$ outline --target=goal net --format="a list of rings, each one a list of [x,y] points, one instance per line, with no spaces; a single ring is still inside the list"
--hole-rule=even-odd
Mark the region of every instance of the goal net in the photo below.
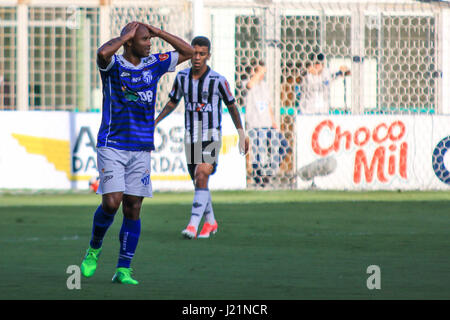
[[[264,61],[267,71],[265,79],[269,85],[276,127],[250,130],[251,148],[247,164],[247,187],[252,188],[279,188],[315,187],[314,178],[331,174],[337,166],[333,157],[318,162],[300,153],[299,143],[310,132],[306,126],[313,121],[319,124],[324,114],[342,119],[349,115],[373,116],[359,119],[360,123],[368,123],[380,116],[416,116],[449,114],[449,97],[445,90],[448,86],[449,58],[449,3],[436,1],[372,1],[246,1],[221,3],[217,1],[206,2],[212,17],[212,33],[216,43],[220,40],[221,48],[214,61],[218,67],[232,66],[237,98],[240,105],[246,106],[248,91],[246,84],[259,61]],[[406,159],[402,160],[400,155],[388,165],[388,149],[377,159],[375,145],[368,156],[353,167],[353,183],[360,178],[356,172],[363,171],[364,188],[370,188],[366,180],[378,179],[376,172],[381,167],[390,168],[392,176],[405,174]],[[340,126],[335,122],[324,127],[334,141],[321,143],[322,145],[335,144],[334,154],[346,150],[340,144],[357,142],[350,149],[366,144],[373,132],[360,125],[346,131],[342,125],[345,139],[336,135],[335,128]],[[374,123],[373,126],[389,127],[392,123]],[[418,141],[425,139],[418,131],[413,133]],[[393,143],[390,148],[398,154],[400,147]],[[312,138],[301,146],[311,149]],[[321,72],[321,78],[310,75]],[[323,188],[340,185],[331,183]],[[355,161],[354,154],[347,161]],[[432,158],[428,151],[423,156]],[[418,149],[409,152],[422,152]]]
[[[335,175],[333,179],[339,182],[343,173],[352,176],[352,188],[359,183],[358,188],[371,188],[370,183],[377,179],[389,184],[389,178],[397,176],[399,181],[414,173],[422,182],[427,179],[419,173],[406,172],[411,165],[406,163],[405,145],[392,141],[390,146],[378,145],[373,140],[374,135],[402,128],[395,126],[397,120],[404,124],[412,118],[386,118],[386,116],[420,116],[450,114],[450,98],[445,89],[450,83],[447,75],[450,71],[449,38],[449,4],[444,1],[384,0],[335,2],[326,0],[306,1],[200,1],[203,6],[201,13],[195,12],[195,1],[153,1],[134,6],[122,1],[113,1],[111,11],[111,29],[116,33],[130,20],[145,20],[190,40],[193,35],[194,18],[202,15],[200,30],[213,40],[211,66],[229,80],[245,120],[250,141],[250,151],[246,160],[247,189],[294,189],[300,187],[316,187],[316,182],[340,168],[334,156],[348,150],[355,150],[350,157],[340,157],[354,163],[351,170]],[[248,82],[259,64],[264,64],[274,125],[259,126],[251,125]],[[346,128],[337,121],[324,125],[329,137],[319,132],[315,143],[320,146],[334,143],[334,150],[318,157],[307,157],[299,147],[311,148],[313,137],[302,144],[305,136],[317,130],[317,126],[308,129],[308,123],[320,124],[324,115],[336,117],[332,119],[355,119],[354,128]],[[173,74],[160,82],[158,108],[162,107],[173,77]],[[410,134],[415,136],[415,147],[429,141],[416,131]],[[432,165],[444,167],[435,170],[437,175],[447,173],[443,160]],[[321,188],[343,188],[339,183],[331,183],[328,178],[326,187],[322,182]],[[373,147],[362,154],[355,149],[373,143]],[[165,50],[164,42],[157,42],[155,50]],[[409,153],[421,151],[410,146]],[[313,77],[313,73],[321,73],[321,78]],[[346,116],[360,116],[364,118],[351,118]],[[417,127],[414,121],[409,126]]]
[[[17,4],[0,0],[0,111],[60,111],[85,112],[94,117],[101,109],[102,86],[96,64],[96,49],[108,40],[119,35],[122,28],[131,21],[145,21],[189,41],[196,35],[205,35],[212,40],[212,54],[208,64],[228,80],[250,139],[250,151],[243,166],[242,158],[230,154],[237,144],[237,136],[224,106],[223,132],[227,132],[222,147],[225,157],[214,180],[224,182],[219,188],[280,189],[304,189],[309,188],[350,190],[391,189],[448,189],[450,182],[450,133],[448,129],[450,110],[450,1],[418,0],[180,0],[76,0],[68,4],[51,0],[21,1]],[[152,177],[176,189],[191,188],[192,184],[187,174],[179,169],[184,166],[183,147],[183,103],[180,104],[170,126],[157,128],[158,149],[154,151],[155,171]],[[156,108],[157,114],[166,103],[176,73],[168,73],[159,81]],[[248,85],[257,70],[264,70],[265,85],[256,93]],[[173,50],[164,40],[152,39],[152,53]],[[256,125],[252,119],[258,112],[267,118]],[[190,65],[186,62],[177,67],[177,71]],[[228,182],[241,179],[236,185]]]

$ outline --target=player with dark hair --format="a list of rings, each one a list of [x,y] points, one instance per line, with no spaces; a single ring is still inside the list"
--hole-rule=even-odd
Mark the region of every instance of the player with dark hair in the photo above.
[[[210,40],[206,37],[202,36],[196,36],[191,42],[191,46],[195,46],[196,45],[202,47],[206,47],[207,49],[208,54],[210,55],[211,48],[211,44]]]
[[[179,72],[175,79],[172,90],[169,95],[170,99],[155,121],[155,126],[174,110],[183,97],[185,102],[185,147],[188,170],[195,187],[195,192],[192,207],[190,220],[187,227],[182,232],[183,236],[190,239],[197,238],[197,229],[204,215],[205,221],[198,238],[206,238],[217,231],[218,225],[213,212],[211,196],[208,186],[209,176],[215,173],[218,161],[218,157],[221,145],[222,100],[226,105],[239,135],[239,149],[242,155],[248,152],[248,141],[243,130],[239,112],[235,104],[235,99],[231,92],[226,78],[214,71],[206,64],[211,55],[210,51],[211,47],[209,39],[205,37],[195,37],[191,43],[194,49],[194,55],[191,60],[192,66]]]
[[[101,252],[103,239],[122,203],[123,219],[119,235],[120,249],[116,272],[112,282],[131,284],[139,284],[131,275],[130,264],[137,246],[141,230],[140,211],[144,197],[152,197],[152,190],[150,178],[150,156],[154,146],[154,119],[157,82],[165,73],[174,71],[176,66],[192,57],[193,49],[187,42],[171,34],[150,25],[138,22],[131,22],[124,27],[120,36],[109,41],[100,47],[97,52],[97,61],[103,85],[103,99],[102,120],[97,139],[97,161],[100,179],[97,193],[102,195],[102,202],[94,214],[91,241],[81,267],[82,274],[86,277],[92,276],[97,268],[97,261]],[[150,54],[151,44],[150,39],[156,36],[172,45],[176,51],[154,54]],[[122,56],[115,53],[123,46],[124,50]]]

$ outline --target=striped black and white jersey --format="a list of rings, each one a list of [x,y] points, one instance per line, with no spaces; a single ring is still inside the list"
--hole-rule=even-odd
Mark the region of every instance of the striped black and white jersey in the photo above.
[[[208,66],[207,71],[198,79],[193,79],[191,68],[184,69],[177,74],[171,91],[169,97],[174,103],[178,104],[183,96],[185,104],[185,116],[186,142],[195,143],[199,141],[220,141],[222,113],[222,101],[228,106],[233,104],[235,100],[226,78],[213,70]]]

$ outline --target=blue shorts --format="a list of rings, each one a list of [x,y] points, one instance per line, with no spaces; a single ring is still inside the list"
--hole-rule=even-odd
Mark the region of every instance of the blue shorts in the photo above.
[[[120,150],[107,147],[100,147],[97,151],[97,164],[99,172],[99,186],[96,194],[105,194],[115,192],[123,192],[123,194],[146,197],[152,197],[152,186],[150,177],[151,171],[150,158],[152,154],[148,151],[132,151]]]

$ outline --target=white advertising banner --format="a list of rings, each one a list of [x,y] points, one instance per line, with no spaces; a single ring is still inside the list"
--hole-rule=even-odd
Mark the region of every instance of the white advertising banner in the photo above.
[[[71,176],[70,163],[70,133],[68,129],[69,113],[37,112],[16,112],[0,112],[0,188],[9,188],[14,189],[18,188],[35,189],[47,188],[66,189],[70,187]]]
[[[297,167],[300,174],[298,181],[298,189],[314,188],[336,190],[450,190],[450,153],[446,151],[450,146],[450,116],[414,115],[408,116],[394,115],[352,116],[347,115],[327,116],[314,116],[298,115],[297,120]]]
[[[0,189],[89,189],[89,180],[97,177],[96,148],[96,139],[101,120],[101,113],[37,112],[6,112],[0,112]],[[192,190],[193,186],[187,170],[183,141],[184,137],[184,114],[172,114],[163,121],[157,129],[155,135],[155,150],[152,154],[152,182],[154,190]],[[246,188],[245,169],[245,158],[238,154],[238,135],[230,117],[224,114],[223,121],[223,141],[217,171],[210,179],[210,189],[242,189]]]
[[[450,135],[450,117],[425,115],[407,116],[386,115],[362,116],[304,116],[297,116],[297,167],[299,171],[298,189],[316,188],[334,190],[450,190]],[[0,117],[0,189],[88,189],[89,180],[97,176],[96,152],[95,143],[102,114],[96,113],[43,112],[16,112],[2,111]],[[152,182],[154,190],[192,190],[193,186],[187,170],[183,141],[184,133],[184,118],[182,114],[172,114],[161,123],[155,134],[155,150],[152,154]],[[229,115],[225,114],[223,118],[223,140],[217,171],[210,179],[210,189],[246,189],[245,158],[238,153],[238,135]]]
[[[100,121],[100,114],[91,114],[59,112],[32,111],[34,112],[0,112],[0,137],[1,141],[0,148],[0,188],[11,189],[88,189],[90,179],[97,176],[96,153],[96,137]]]

